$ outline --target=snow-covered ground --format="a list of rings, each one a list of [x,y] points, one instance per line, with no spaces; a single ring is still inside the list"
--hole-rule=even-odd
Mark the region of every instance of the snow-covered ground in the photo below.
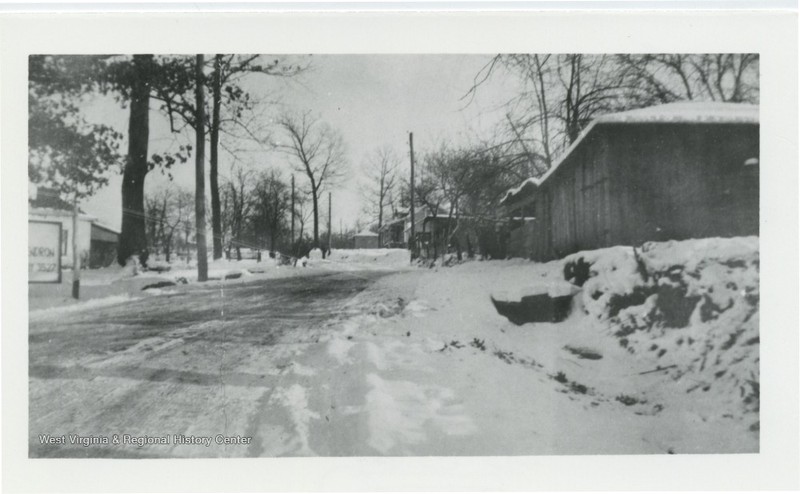
[[[167,420],[173,432],[241,434],[254,437],[251,448],[144,448],[131,454],[181,456],[642,454],[759,452],[759,257],[757,237],[645,244],[641,249],[618,247],[577,254],[545,264],[522,260],[465,262],[451,267],[387,269],[376,262],[368,269],[361,263],[371,254],[346,252],[325,261],[311,257],[308,268],[273,267],[250,278],[321,273],[319,277],[249,285],[238,279],[214,282],[239,284],[230,290],[199,290],[195,297],[173,293],[154,299],[154,309],[143,303],[98,308],[97,315],[80,318],[64,312],[65,332],[34,316],[32,400],[33,423],[64,428],[96,428],[95,416],[102,413],[109,431],[123,426],[151,434],[159,434]],[[496,312],[489,296],[504,291],[509,299],[531,293],[574,294],[571,314],[563,322],[514,324]],[[212,271],[250,270],[248,262],[213,265]],[[69,403],[47,404],[65,386],[72,390]],[[165,287],[180,292],[202,284]],[[138,410],[121,416],[104,410]],[[161,276],[162,281],[182,272],[177,269]],[[86,343],[81,332],[99,335]]]
[[[343,321],[339,332],[332,332],[327,350],[338,364],[362,370],[368,388],[366,402],[358,410],[369,415],[370,445],[383,454],[452,454],[454,447],[462,454],[657,453],[758,452],[759,413],[758,296],[758,238],[740,238],[646,244],[637,255],[626,246],[579,254],[543,265],[520,260],[473,262],[426,272],[416,277],[399,275],[379,280],[377,289],[366,292],[351,303],[361,308],[359,316]],[[488,297],[499,291],[525,294],[530,285],[562,286],[565,265],[582,258],[590,267],[574,302],[572,315],[564,322],[514,325],[496,313]]]
[[[75,300],[71,297],[72,281],[71,271],[66,270],[62,273],[62,284],[30,284],[28,288],[29,292],[29,307],[32,317],[47,312],[51,313],[65,307],[69,307],[73,310],[88,309],[102,305],[108,305],[147,296],[160,295],[188,284],[197,283],[197,271],[196,262],[187,263],[182,261],[167,263],[162,261],[151,263],[152,267],[170,268],[162,271],[140,269],[136,272],[130,267],[121,267],[115,264],[106,268],[81,271],[80,292],[80,300]],[[222,259],[208,262],[208,283],[227,284],[235,284],[258,279],[278,278],[313,274],[313,270],[308,270],[300,263],[296,266],[280,265],[273,259],[265,255],[261,263],[252,258],[239,261]],[[154,284],[158,287],[146,289]]]

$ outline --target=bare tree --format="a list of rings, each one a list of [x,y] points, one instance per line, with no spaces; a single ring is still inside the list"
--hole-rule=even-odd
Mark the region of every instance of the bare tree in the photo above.
[[[191,224],[193,219],[192,196],[191,192],[179,189],[175,191],[168,206],[167,213],[165,217],[164,232],[165,260],[170,263],[170,257],[173,244],[176,240],[176,234],[181,226],[187,224]]]
[[[216,54],[213,58],[213,71],[209,82],[212,99],[212,116],[208,123],[210,140],[209,172],[212,216],[213,246],[213,259],[222,257],[222,232],[220,195],[218,181],[218,168],[220,141],[220,133],[227,127],[237,128],[245,136],[257,142],[264,141],[263,137],[257,134],[258,119],[244,117],[245,113],[250,112],[261,103],[243,89],[242,78],[251,74],[257,74],[280,77],[293,77],[307,68],[306,62],[295,63],[288,57],[270,57],[266,55],[230,55]]]
[[[618,55],[617,59],[627,83],[632,88],[631,97],[641,106],[685,100],[758,103],[759,99],[759,54],[646,54],[644,55]]]
[[[224,209],[221,214],[225,219],[225,223],[230,233],[230,238],[227,247],[228,253],[232,247],[236,249],[237,260],[241,260],[241,246],[246,244],[246,230],[252,209],[252,172],[240,166],[234,169],[230,178],[223,190],[223,201]]]
[[[291,201],[289,187],[276,170],[272,169],[260,173],[257,178],[252,192],[253,198],[253,211],[252,218],[254,233],[260,246],[268,238],[270,251],[275,252],[277,244],[283,237],[287,229],[287,215],[290,211]]]
[[[159,255],[161,251],[166,250],[165,244],[165,225],[169,199],[171,192],[168,187],[153,194],[146,194],[144,197],[145,221],[148,242],[148,247],[154,254]]]
[[[310,112],[305,112],[298,116],[285,116],[279,121],[288,138],[288,144],[278,144],[278,148],[284,151],[293,158],[296,169],[308,178],[308,187],[307,194],[312,198],[313,224],[313,247],[320,247],[319,240],[319,201],[324,191],[344,175],[346,163],[344,145],[341,137],[334,129],[312,116]]]
[[[312,208],[309,207],[307,198],[301,196],[295,198],[295,213],[294,215],[299,227],[296,241],[300,241],[304,238],[306,226],[313,214]]]
[[[365,181],[362,185],[362,191],[365,201],[366,213],[376,217],[380,244],[380,231],[383,225],[385,209],[392,205],[394,190],[398,180],[397,173],[400,162],[399,158],[392,148],[387,146],[376,149],[366,160],[365,173]]]
[[[516,77],[521,89],[506,104],[505,128],[498,140],[492,147],[503,152],[506,157],[504,161],[525,176],[540,175],[550,168],[557,154],[577,139],[581,132],[593,118],[600,114],[625,109],[625,90],[614,56],[573,54],[553,55],[523,54],[508,54],[495,56],[476,77],[474,84],[465,97],[474,94],[478,87],[496,72],[503,71],[503,76]]]

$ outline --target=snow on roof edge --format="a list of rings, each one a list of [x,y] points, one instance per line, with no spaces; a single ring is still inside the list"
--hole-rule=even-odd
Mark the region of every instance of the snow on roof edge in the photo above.
[[[91,223],[96,226],[100,228],[104,229],[116,234],[121,234],[121,231],[106,224],[98,220],[96,220]]]
[[[578,137],[543,175],[526,179],[518,186],[508,190],[500,203],[502,205],[522,191],[524,187],[530,183],[537,187],[541,186],[572,153],[596,125],[606,123],[620,124],[637,123],[712,124],[716,123],[759,124],[759,105],[735,103],[703,102],[678,102],[648,107],[603,115],[596,118],[584,129]],[[682,108],[684,112],[674,111]],[[661,113],[654,110],[661,109]]]
[[[599,116],[596,120],[603,123],[737,123],[759,123],[759,105],[739,103],[709,102],[676,102],[613,113]]]
[[[31,207],[29,205],[28,212],[28,216],[46,216],[69,217],[73,217],[73,212],[60,209],[51,208]],[[79,219],[95,222],[97,218],[93,215],[84,212],[79,210]]]

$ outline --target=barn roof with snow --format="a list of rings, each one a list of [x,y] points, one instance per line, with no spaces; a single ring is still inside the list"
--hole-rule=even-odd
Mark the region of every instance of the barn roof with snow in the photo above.
[[[584,129],[580,135],[566,150],[547,172],[540,176],[528,178],[518,186],[508,190],[499,204],[503,204],[512,199],[524,190],[528,190],[537,188],[548,179],[598,125],[607,124],[759,124],[759,106],[751,104],[712,102],[677,102],[603,115],[595,119]]]

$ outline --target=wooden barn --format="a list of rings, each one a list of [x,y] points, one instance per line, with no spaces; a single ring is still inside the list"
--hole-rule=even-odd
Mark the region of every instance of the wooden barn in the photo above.
[[[646,241],[682,240],[692,238],[759,235],[759,108],[755,105],[720,103],[674,103],[602,116],[592,122],[547,173],[540,177],[529,179],[507,193],[502,202],[509,217],[508,251],[511,256],[543,261],[561,257],[574,252],[616,245],[638,245]]]

